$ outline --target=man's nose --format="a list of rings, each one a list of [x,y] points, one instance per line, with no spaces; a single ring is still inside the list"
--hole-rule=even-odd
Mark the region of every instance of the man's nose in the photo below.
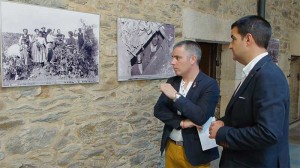
[[[174,65],[176,63],[176,59],[174,58],[172,58],[171,64]]]

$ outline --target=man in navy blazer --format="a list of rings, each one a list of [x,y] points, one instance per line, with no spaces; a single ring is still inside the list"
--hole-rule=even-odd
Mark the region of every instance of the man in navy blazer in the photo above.
[[[233,23],[231,27],[231,35],[232,41],[229,46],[233,53],[233,59],[244,65],[243,72],[243,79],[233,95],[226,109],[224,117],[217,121],[212,123],[210,127],[210,138],[215,138],[217,143],[223,147],[220,163],[220,167],[260,167],[277,168],[275,167],[289,168],[290,164],[288,138],[289,124],[289,106],[290,100],[288,83],[285,76],[278,66],[273,62],[266,49],[272,33],[270,24],[264,19],[258,16],[246,16]]]
[[[169,78],[166,83],[160,85],[161,94],[154,108],[154,116],[165,123],[161,143],[161,153],[165,152],[165,164],[166,168],[186,168],[191,167],[195,168],[202,167],[210,167],[210,161],[218,158],[219,156],[217,147],[203,151],[199,138],[198,131],[201,127],[210,117],[214,116],[215,108],[219,98],[219,91],[217,81],[200,71],[199,66],[201,55],[201,50],[198,44],[193,41],[186,40],[178,43],[173,47],[172,57],[172,61],[171,63],[177,76]]]

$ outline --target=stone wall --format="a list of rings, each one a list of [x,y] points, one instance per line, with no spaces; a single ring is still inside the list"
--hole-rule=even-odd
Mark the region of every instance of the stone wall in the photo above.
[[[176,28],[176,41],[183,40],[183,10],[189,9],[228,20],[234,20],[244,15],[256,14],[256,1],[250,0],[177,0],[75,0],[14,0],[17,2],[89,13],[100,14],[101,21],[100,32],[100,83],[94,84],[61,85],[7,88],[0,88],[0,167],[16,168],[21,167],[41,167],[45,168],[64,167],[72,168],[81,167],[121,167],[125,168],[140,167],[163,167],[163,159],[160,155],[159,149],[163,123],[153,117],[153,107],[160,93],[158,89],[159,84],[166,80],[156,80],[121,82],[117,82],[117,18],[121,17],[173,24]],[[267,2],[266,19],[270,20],[274,30],[274,37],[280,39],[280,49],[279,64],[283,69],[285,73],[289,72],[289,63],[287,59],[289,54],[289,40],[287,36],[290,31],[299,31],[299,1],[291,0],[276,0]],[[226,60],[221,66],[221,73],[236,73],[236,66],[232,66],[231,57],[221,57]],[[221,90],[233,90],[236,77],[228,74],[226,80],[221,86]],[[223,103],[227,104],[228,96]]]
[[[293,121],[295,120],[295,116],[298,116],[299,120],[299,111],[295,108],[295,104],[299,103],[295,92],[300,90],[295,90],[295,86],[294,82],[295,72],[292,72],[291,63],[291,55],[296,55],[300,56],[299,44],[300,40],[299,36],[300,32],[300,22],[299,18],[300,14],[300,2],[297,0],[286,1],[280,0],[282,1],[268,1],[266,12],[267,10],[266,17],[270,22],[273,28],[273,37],[279,39],[280,48],[279,57],[279,62],[278,64],[284,72],[287,77],[290,84],[291,100],[290,120]],[[292,73],[293,73],[293,78],[290,77]]]

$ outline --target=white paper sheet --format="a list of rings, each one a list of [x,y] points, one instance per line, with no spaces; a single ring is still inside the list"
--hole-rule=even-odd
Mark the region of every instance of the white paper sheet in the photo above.
[[[211,122],[215,121],[215,117],[210,117],[206,123],[202,126],[202,130],[200,132],[198,129],[198,133],[201,145],[202,145],[202,149],[203,151],[219,146],[216,143],[215,139],[210,139],[209,136],[209,128],[211,124]]]

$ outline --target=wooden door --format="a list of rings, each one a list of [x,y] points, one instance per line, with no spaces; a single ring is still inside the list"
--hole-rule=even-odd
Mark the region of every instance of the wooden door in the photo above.
[[[200,64],[200,68],[203,72],[209,76],[215,78],[216,80],[216,66],[218,66],[218,60],[215,58],[217,58],[218,48],[218,44],[214,43],[197,42],[200,46],[202,51],[202,56]]]

